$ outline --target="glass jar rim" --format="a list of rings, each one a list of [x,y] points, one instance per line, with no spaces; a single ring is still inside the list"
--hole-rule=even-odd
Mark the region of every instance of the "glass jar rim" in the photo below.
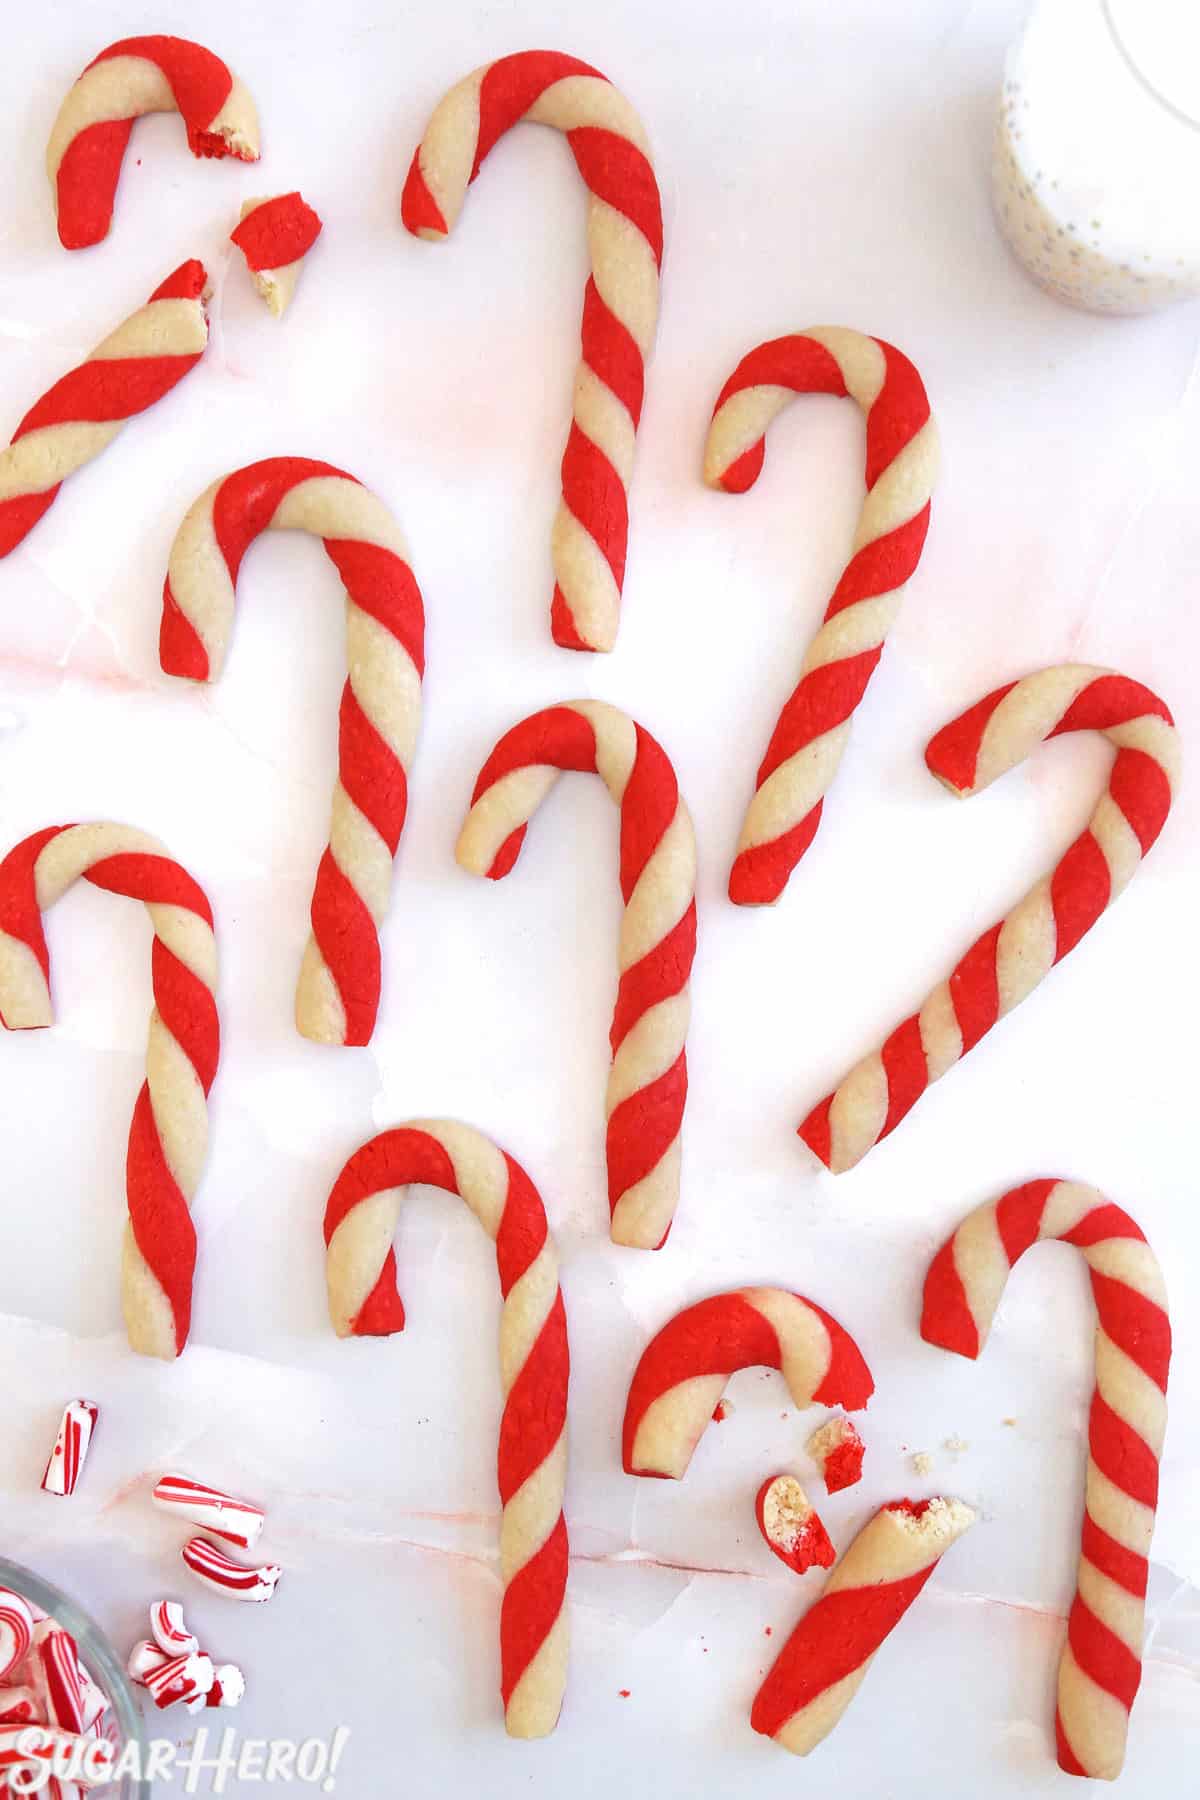
[[[147,1742],[143,1721],[125,1670],[106,1634],[91,1616],[67,1593],[29,1568],[0,1555],[0,1587],[8,1587],[34,1603],[76,1638],[86,1664],[94,1668],[112,1700],[125,1742],[138,1742],[143,1766],[146,1760]],[[119,1791],[130,1800],[149,1800],[150,1788],[139,1775]],[[116,1791],[104,1788],[102,1794]]]

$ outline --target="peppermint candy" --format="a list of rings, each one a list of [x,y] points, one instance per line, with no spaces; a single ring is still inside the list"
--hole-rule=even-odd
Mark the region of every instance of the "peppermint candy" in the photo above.
[[[245,1549],[251,1548],[261,1532],[265,1518],[265,1509],[214,1488],[178,1475],[169,1474],[162,1477],[153,1490],[153,1502],[157,1507],[202,1527],[221,1539]]]
[[[186,1628],[182,1604],[176,1601],[162,1600],[153,1604],[150,1609],[150,1621],[152,1634],[156,1644],[168,1658],[192,1654],[199,1649],[198,1638]]]
[[[282,1573],[280,1565],[268,1564],[252,1567],[238,1563],[215,1545],[200,1537],[194,1537],[184,1545],[181,1552],[184,1563],[201,1582],[215,1591],[243,1601],[262,1603],[271,1600]]]
[[[33,1641],[34,1620],[28,1604],[20,1595],[8,1589],[0,1588],[0,1680],[6,1679],[28,1657]]]
[[[167,1659],[147,1674],[143,1683],[159,1709],[163,1710],[179,1702],[189,1702],[208,1693],[212,1686],[215,1672],[211,1658],[202,1651]]]
[[[68,1402],[64,1410],[56,1439],[41,1482],[43,1491],[59,1497],[68,1497],[74,1493],[88,1453],[100,1410],[96,1404],[84,1399],[75,1399]]]

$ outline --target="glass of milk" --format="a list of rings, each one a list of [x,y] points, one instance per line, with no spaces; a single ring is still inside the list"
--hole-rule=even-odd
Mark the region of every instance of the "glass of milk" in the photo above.
[[[1195,0],[1036,0],[1024,29],[1008,56],[993,154],[993,193],[1000,227],[1017,257],[1042,288],[1070,304],[1098,312],[1134,315],[1200,295],[1200,7]]]

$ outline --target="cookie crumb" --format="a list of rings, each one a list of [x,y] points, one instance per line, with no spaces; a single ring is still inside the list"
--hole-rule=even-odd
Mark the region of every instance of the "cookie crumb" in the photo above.
[[[944,1440],[943,1446],[946,1451],[953,1455],[960,1455],[969,1449],[969,1443],[956,1434],[952,1435]]]
[[[735,1410],[733,1404],[725,1399],[721,1399],[711,1415],[714,1422],[724,1422]]]
[[[925,1451],[917,1451],[911,1455],[911,1464],[915,1473],[920,1476],[925,1476],[932,1472],[934,1465],[934,1459],[931,1454]]]
[[[619,1697],[628,1698],[631,1696],[631,1690],[626,1689],[618,1690]]]
[[[861,1477],[865,1447],[855,1425],[843,1414],[835,1415],[810,1436],[807,1445],[808,1452],[820,1466],[828,1492],[833,1493],[857,1482]]]

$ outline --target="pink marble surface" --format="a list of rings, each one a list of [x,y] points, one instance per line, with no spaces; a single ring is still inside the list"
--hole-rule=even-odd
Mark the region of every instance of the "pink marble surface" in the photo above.
[[[1007,258],[986,211],[990,103],[1020,8],[1006,0],[741,7],[449,0],[433,16],[359,0],[337,18],[309,1],[207,6],[202,31],[256,92],[266,153],[260,170],[191,161],[176,119],[138,125],[108,242],[71,257],[55,241],[41,152],[63,90],[103,42],[145,28],[195,33],[194,9],[13,9],[0,78],[0,391],[7,423],[187,254],[206,256],[216,284],[211,351],[191,379],[76,481],[0,575],[0,841],[64,818],[120,817],[159,834],[207,886],[217,915],[225,1053],[213,1098],[213,1151],[196,1212],[202,1247],[191,1348],[176,1368],[139,1363],[124,1348],[117,1297],[124,1138],[144,1052],[150,942],[142,911],[80,887],[50,922],[59,1025],[36,1038],[0,1036],[5,1191],[0,1318],[7,1451],[0,1474],[2,1548],[74,1591],[124,1646],[142,1633],[149,1600],[178,1593],[218,1655],[247,1668],[246,1731],[279,1737],[351,1727],[337,1792],[650,1795],[970,1793],[997,1800],[1065,1792],[1051,1749],[1053,1672],[1074,1574],[1092,1328],[1082,1267],[1055,1247],[1023,1264],[981,1365],[958,1364],[918,1340],[919,1285],[931,1251],[969,1206],[1037,1173],[1092,1180],[1138,1216],[1164,1261],[1176,1305],[1175,1400],[1152,1573],[1148,1651],[1123,1793],[1161,1794],[1200,1747],[1195,1288],[1200,1252],[1193,1179],[1196,813],[1190,786],[1144,871],[1077,953],[855,1173],[834,1181],[794,1138],[795,1122],[1064,847],[1090,810],[1107,752],[1087,741],[1052,746],[981,799],[956,807],[922,767],[930,732],[1002,679],[1068,657],[1115,666],[1160,691],[1196,738],[1196,310],[1127,323],[1069,313],[1035,290]],[[210,692],[171,682],[156,667],[158,601],[170,538],[195,494],[232,465],[279,452],[327,457],[372,484],[404,523],[429,612],[427,710],[385,946],[384,1006],[370,1050],[326,1052],[295,1037],[290,1002],[330,791],[343,652],[337,579],[313,544],[281,536],[250,553],[227,673]],[[878,1662],[850,1715],[803,1770],[749,1732],[747,1706],[774,1647],[812,1596],[757,1540],[752,1497],[766,1473],[807,1466],[799,1420],[777,1378],[743,1374],[681,1487],[623,1477],[617,1439],[627,1377],[649,1333],[690,1299],[750,1279],[808,1291],[856,1332],[877,1374],[865,1481],[822,1509],[840,1547],[875,1504],[903,1492],[955,1491],[982,1513]],[[647,120],[662,177],[668,238],[662,322],[641,437],[622,635],[609,659],[572,658],[548,640],[549,538],[585,267],[581,194],[562,142],[525,130],[495,152],[451,243],[435,251],[400,230],[399,186],[429,109],[448,84],[483,59],[542,42],[573,50],[616,77]],[[558,1234],[572,1335],[572,1676],[560,1730],[540,1746],[505,1742],[497,1697],[495,1277],[488,1244],[463,1208],[422,1189],[406,1205],[398,1248],[409,1329],[392,1342],[336,1343],[325,1319],[320,1214],[343,1158],[372,1131],[421,1113],[456,1113],[504,1142],[536,1177]],[[778,422],[760,485],[740,501],[705,492],[697,472],[711,400],[738,357],[761,338],[826,320],[879,332],[919,364],[946,446],[927,552],[860,718],[817,844],[778,909],[744,914],[723,899],[728,864],[758,754],[847,548],[861,491],[862,427],[852,407],[813,399]],[[497,735],[529,709],[584,692],[638,715],[670,750],[697,822],[702,884],[683,1203],[661,1256],[615,1250],[605,1238],[602,1105],[618,911],[613,809],[598,782],[561,783],[511,880],[496,889],[456,870],[452,846],[475,772]],[[265,1551],[287,1568],[271,1607],[239,1610],[192,1586],[148,1488],[168,1465],[267,1501]],[[243,197],[300,186],[327,223],[283,326],[268,318],[225,240]],[[62,1400],[79,1391],[104,1408],[91,1463],[72,1503],[36,1492]]]

